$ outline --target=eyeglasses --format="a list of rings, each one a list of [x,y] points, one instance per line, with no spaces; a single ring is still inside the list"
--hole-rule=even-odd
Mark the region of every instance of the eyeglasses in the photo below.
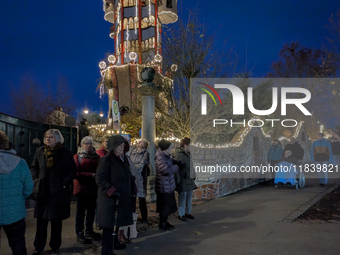
[[[92,143],[82,143],[85,145],[92,145]]]
[[[53,136],[45,136],[45,139],[53,139],[55,137]]]

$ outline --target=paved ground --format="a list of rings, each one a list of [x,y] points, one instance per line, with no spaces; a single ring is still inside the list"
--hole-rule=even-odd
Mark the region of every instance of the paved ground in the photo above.
[[[328,254],[340,255],[340,221],[324,222],[309,222],[291,221],[340,184],[339,180],[330,179],[327,187],[319,188],[317,179],[308,179],[305,188],[301,190],[289,189],[278,189],[269,184],[261,184],[256,186],[222,198],[216,199],[193,208],[193,214],[197,219],[187,222],[181,222],[173,215],[168,220],[175,225],[176,229],[168,232],[160,231],[156,227],[140,232],[138,238],[131,243],[126,250],[115,252],[119,255],[132,254],[159,254],[163,255],[172,254],[180,255],[195,254],[231,254],[235,255],[242,254],[280,255],[289,254]],[[77,243],[74,231],[75,204],[72,204],[72,217],[65,221],[63,227],[63,244],[60,254],[100,254],[100,242],[84,246]],[[35,231],[35,221],[32,217],[33,212],[29,211],[27,219],[27,247],[30,255],[33,251],[33,242]],[[5,235],[2,230],[2,241],[0,249],[0,255],[11,255]],[[45,246],[47,250],[44,254],[49,254],[49,247]],[[150,205],[150,210],[154,210],[154,205]],[[155,220],[154,216],[151,212],[151,220]],[[138,225],[140,229],[144,225]]]

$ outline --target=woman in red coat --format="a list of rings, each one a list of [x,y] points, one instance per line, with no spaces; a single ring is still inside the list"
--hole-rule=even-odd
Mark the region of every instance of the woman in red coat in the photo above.
[[[77,241],[82,244],[90,243],[91,241],[85,238],[101,239],[101,234],[93,232],[93,225],[95,216],[97,193],[98,187],[95,180],[96,172],[100,157],[96,152],[92,145],[93,141],[91,137],[87,136],[81,140],[81,149],[78,154],[74,155],[74,160],[76,164],[77,168],[77,172],[76,177],[74,180],[74,193],[77,197],[76,225],[75,223],[77,237]],[[86,213],[86,227],[84,225],[85,215]],[[84,226],[86,228],[84,236]]]
[[[102,144],[101,149],[100,149],[95,152],[100,156],[100,158],[106,155],[107,155],[108,151],[108,147],[107,143],[110,137],[109,135],[105,135],[102,139]]]

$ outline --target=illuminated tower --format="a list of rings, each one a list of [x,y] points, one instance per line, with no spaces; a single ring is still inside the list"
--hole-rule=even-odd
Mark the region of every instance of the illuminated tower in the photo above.
[[[178,18],[177,13],[177,0],[103,0],[105,14],[104,19],[111,23],[110,36],[114,41],[114,54],[109,56],[108,59],[99,63],[100,71],[103,78],[100,87],[101,95],[107,90],[109,98],[109,117],[112,109],[112,99],[118,101],[120,108],[125,107],[130,108],[135,96],[132,92],[132,89],[137,87],[143,82],[139,77],[141,69],[147,66],[153,67],[156,71],[156,76],[160,77],[163,79],[170,79],[163,76],[161,72],[162,66],[162,51],[161,42],[162,24],[166,24],[176,22]]]

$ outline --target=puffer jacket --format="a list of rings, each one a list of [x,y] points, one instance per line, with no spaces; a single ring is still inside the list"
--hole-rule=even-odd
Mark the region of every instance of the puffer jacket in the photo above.
[[[25,160],[20,158],[16,155],[15,151],[0,150],[0,225],[8,225],[18,221],[26,217],[27,213],[25,206],[25,199],[32,193],[33,187],[33,182],[29,168]]]
[[[136,178],[136,182],[138,179],[138,182],[142,182],[142,185],[137,185],[138,187],[138,192],[137,197],[146,197],[147,185],[147,169],[149,165],[150,161],[149,157],[150,159],[149,153],[146,149],[140,150],[136,149],[132,151],[130,158],[136,168],[138,172],[138,177]]]
[[[156,153],[155,159],[156,169],[156,181],[155,186],[156,192],[161,193],[170,193],[174,191],[176,187],[176,184],[174,174],[178,171],[178,167],[177,165],[173,165],[173,161],[169,154],[167,154],[163,151],[159,149],[158,149]]]
[[[317,140],[313,142],[310,153],[311,159],[312,162],[319,161],[328,161],[329,163],[333,163],[333,154],[330,142],[325,139],[320,139],[322,140]]]
[[[74,187],[73,194],[93,195],[97,195],[98,187],[95,180],[95,175],[100,158],[98,154],[96,153],[94,147],[91,152],[87,153],[85,150],[81,150],[78,154],[74,155],[74,159],[77,169],[76,177],[73,181],[74,183]]]

